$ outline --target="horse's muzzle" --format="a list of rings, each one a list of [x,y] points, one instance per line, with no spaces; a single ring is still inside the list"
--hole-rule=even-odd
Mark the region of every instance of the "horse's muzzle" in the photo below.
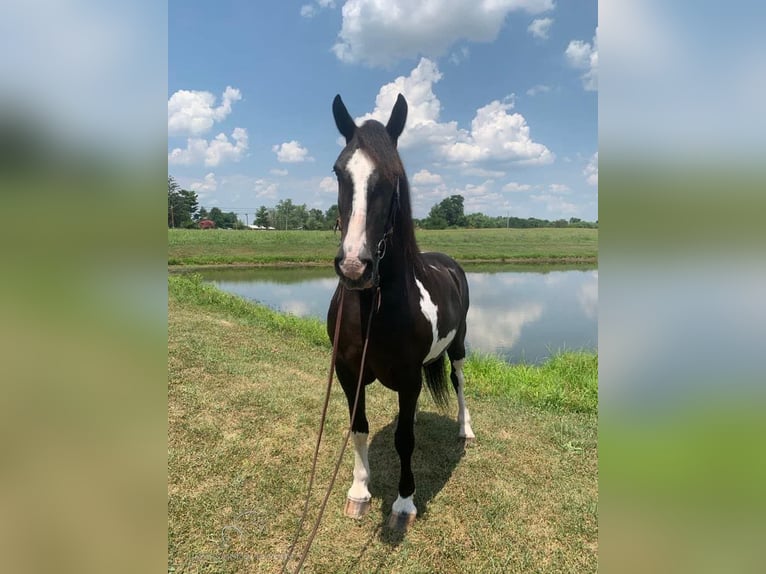
[[[339,254],[335,259],[335,268],[336,272],[348,289],[365,289],[372,286],[372,260],[364,257],[363,258],[345,257]]]

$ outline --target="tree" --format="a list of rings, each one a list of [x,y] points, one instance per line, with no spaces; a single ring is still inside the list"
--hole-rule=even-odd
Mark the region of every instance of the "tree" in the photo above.
[[[303,227],[308,230],[316,230],[324,228],[324,213],[318,209],[313,208],[308,211],[308,217]]]
[[[339,210],[337,204],[333,204],[327,210],[324,217],[326,229],[334,229],[335,224],[339,217]]]
[[[244,228],[244,224],[239,220],[234,212],[223,213],[219,207],[213,207],[209,213],[209,219],[215,222],[217,228],[228,229],[234,228],[239,229]]]
[[[198,206],[197,196],[195,192],[182,189],[177,183],[172,176],[168,176],[168,228],[173,227],[178,228],[191,226]]]
[[[270,217],[269,211],[266,207],[262,205],[258,210],[255,215],[255,224],[264,227],[270,227]]]
[[[432,207],[427,218],[422,222],[424,227],[432,229],[443,229],[447,227],[463,227],[467,225],[467,220],[464,214],[464,198],[460,195],[454,195],[447,198]]]
[[[275,221],[274,227],[285,230],[286,229],[292,228],[290,217],[294,207],[291,199],[285,199],[279,201],[275,209],[274,217]]]
[[[305,227],[309,216],[306,205],[294,205],[291,199],[285,199],[279,201],[275,209],[275,217],[276,221],[274,226],[278,229],[300,229]]]
[[[466,226],[472,228],[486,228],[491,226],[492,222],[491,218],[482,213],[473,213],[466,216]]]
[[[466,223],[466,219],[464,213],[464,198],[460,195],[453,195],[440,202],[441,209],[448,226],[453,227],[451,226],[463,227]]]

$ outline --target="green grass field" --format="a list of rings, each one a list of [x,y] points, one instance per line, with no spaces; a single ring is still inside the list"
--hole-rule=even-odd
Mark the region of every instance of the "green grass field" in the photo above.
[[[342,510],[353,467],[353,452],[347,451],[329,505],[305,567],[304,572],[596,572],[597,562],[597,356],[585,352],[558,355],[542,366],[509,365],[491,357],[470,357],[466,367],[466,393],[477,441],[465,448],[458,439],[455,412],[440,413],[424,393],[416,429],[416,449],[413,457],[419,518],[406,535],[383,526],[396,495],[399,465],[393,442],[396,395],[376,383],[368,390],[372,511],[358,523],[344,517]],[[278,572],[296,527],[303,503],[330,357],[329,345],[321,322],[288,316],[244,301],[203,283],[198,276],[169,276],[168,387],[169,409],[168,466],[169,572]],[[338,385],[334,386],[309,520],[314,517],[348,421],[346,401]]]
[[[340,235],[329,231],[188,230],[170,229],[168,233],[168,265],[180,266],[243,264],[293,264],[330,263],[337,252]],[[598,229],[543,228],[539,229],[484,229],[418,230],[417,239],[423,251],[442,251],[462,262],[494,261],[528,263],[593,263],[597,261]]]

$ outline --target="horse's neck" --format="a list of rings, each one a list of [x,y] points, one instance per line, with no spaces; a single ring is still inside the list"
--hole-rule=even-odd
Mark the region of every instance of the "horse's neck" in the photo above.
[[[420,255],[417,249],[408,250],[398,238],[392,245],[388,246],[386,255],[380,264],[380,278],[382,286],[405,286],[414,282],[414,275],[416,267],[420,264]]]

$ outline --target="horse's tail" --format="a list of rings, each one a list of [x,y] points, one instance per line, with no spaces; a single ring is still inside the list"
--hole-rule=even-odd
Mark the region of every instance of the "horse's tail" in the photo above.
[[[423,367],[426,385],[435,403],[440,410],[445,411],[449,405],[449,391],[447,375],[445,368],[444,352],[438,358]]]

